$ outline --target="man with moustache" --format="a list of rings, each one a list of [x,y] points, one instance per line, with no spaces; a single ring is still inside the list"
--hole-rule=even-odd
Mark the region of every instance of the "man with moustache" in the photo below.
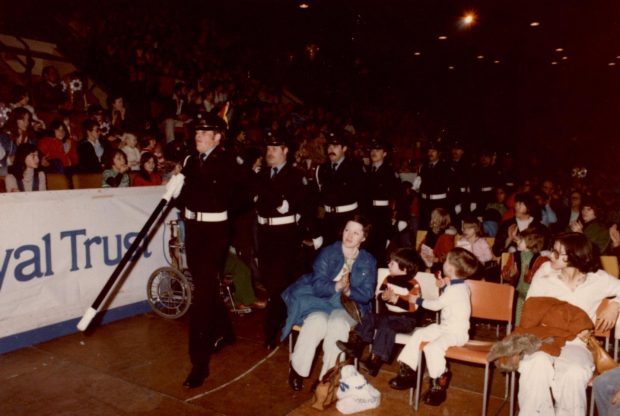
[[[220,296],[218,275],[222,272],[229,245],[230,235],[229,219],[232,211],[241,205],[243,189],[247,181],[240,166],[231,153],[226,151],[221,144],[226,128],[225,121],[210,112],[198,115],[195,125],[195,142],[196,152],[185,159],[182,175],[185,177],[179,200],[185,218],[186,232],[185,242],[187,259],[194,286],[189,322],[189,352],[192,369],[183,384],[185,388],[195,388],[201,386],[209,374],[209,363],[211,355],[221,349],[223,345],[233,343],[235,339],[233,328],[225,304]]]
[[[300,226],[312,227],[313,208],[309,201],[309,196],[307,182],[302,171],[288,162],[290,145],[281,136],[270,133],[267,138],[265,159],[268,169],[262,169],[255,178],[252,188],[252,193],[256,206],[258,229],[258,261],[260,274],[264,279],[269,296],[264,326],[265,346],[270,350],[276,346],[278,333],[286,320],[286,307],[281,297],[282,291],[294,281],[299,274],[296,265],[299,258],[302,241]],[[321,242],[316,238],[317,245]]]
[[[316,184],[318,188],[320,203],[324,210],[324,214],[321,228],[325,245],[329,245],[340,238],[344,226],[349,218],[359,211],[363,185],[363,171],[361,165],[346,155],[348,147],[342,133],[329,132],[327,136],[327,153],[329,160],[317,168],[316,175]]]

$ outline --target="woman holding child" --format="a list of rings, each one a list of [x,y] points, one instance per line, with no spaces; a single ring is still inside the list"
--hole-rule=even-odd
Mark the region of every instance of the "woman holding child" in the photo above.
[[[350,329],[357,323],[342,306],[341,296],[347,296],[356,303],[363,316],[371,311],[371,302],[376,285],[376,277],[377,271],[375,258],[360,246],[367,239],[370,226],[367,220],[361,216],[356,215],[345,224],[342,239],[324,248],[319,254],[313,265],[313,271],[301,277],[283,292],[282,297],[287,307],[288,315],[282,334],[282,339],[287,336],[293,325],[302,325],[291,359],[291,366],[289,376],[289,386],[296,391],[303,389],[303,378],[309,376],[316,349],[319,343],[323,340],[323,364],[320,374],[321,378],[335,363],[340,350],[336,344],[337,341],[347,341]]]

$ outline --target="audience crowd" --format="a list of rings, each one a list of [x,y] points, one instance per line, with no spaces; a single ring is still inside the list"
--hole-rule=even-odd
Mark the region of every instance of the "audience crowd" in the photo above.
[[[9,96],[0,98],[0,176],[4,178],[6,191],[46,191],[45,174],[79,175],[86,173],[101,174],[101,187],[158,186],[179,170],[186,156],[194,151],[193,123],[201,113],[216,113],[229,123],[224,145],[251,176],[268,167],[262,159],[269,139],[277,136],[289,149],[287,161],[303,172],[318,220],[329,217],[329,204],[321,205],[321,185],[317,167],[334,161],[330,149],[340,147],[341,156],[352,161],[362,180],[362,190],[371,191],[370,179],[376,168],[390,164],[398,180],[385,205],[390,207],[389,230],[372,254],[383,266],[398,247],[415,246],[418,230],[428,230],[418,250],[422,259],[431,270],[439,271],[456,245],[473,253],[483,266],[486,280],[503,279],[517,286],[519,317],[533,274],[542,265],[535,262],[551,249],[552,236],[569,231],[585,234],[597,255],[620,255],[620,193],[612,175],[581,164],[566,165],[536,149],[525,149],[486,142],[465,142],[457,133],[433,128],[436,123],[404,117],[405,121],[398,121],[399,114],[369,106],[338,107],[304,103],[268,78],[260,80],[249,72],[252,51],[235,49],[228,38],[219,38],[210,21],[203,20],[189,30],[161,11],[137,15],[132,8],[89,20],[75,14],[70,22],[75,32],[89,45],[87,73],[60,74],[53,65],[46,66],[30,90],[16,81]],[[236,236],[239,257],[250,266],[256,287],[263,286],[251,253],[255,249],[246,237]],[[107,85],[107,103],[100,102],[89,90],[89,78]],[[296,371],[306,377],[312,357],[300,353]],[[500,269],[497,259],[505,251],[512,254],[513,269]],[[304,271],[310,272],[314,256],[309,254]],[[310,248],[315,235],[307,234],[305,241]],[[381,197],[366,204],[383,206]],[[359,206],[366,205],[360,195]],[[372,152],[383,151],[381,158]]]

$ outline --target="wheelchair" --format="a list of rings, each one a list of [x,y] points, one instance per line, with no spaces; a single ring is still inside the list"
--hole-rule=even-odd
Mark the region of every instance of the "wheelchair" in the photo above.
[[[166,319],[177,319],[181,317],[188,311],[192,301],[193,286],[192,277],[187,266],[185,254],[185,247],[181,233],[182,227],[182,220],[172,220],[167,223],[170,230],[170,238],[168,242],[168,249],[170,257],[170,266],[159,268],[152,272],[147,283],[147,300],[154,313]],[[234,301],[233,294],[235,289],[231,276],[226,275],[220,279],[220,294],[231,311],[241,315],[252,312],[250,308],[238,308]]]

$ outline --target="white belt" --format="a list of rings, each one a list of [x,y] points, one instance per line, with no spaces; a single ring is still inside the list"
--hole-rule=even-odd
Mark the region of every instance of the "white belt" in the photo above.
[[[354,202],[354,203],[346,205],[333,207],[325,205],[324,207],[326,212],[329,213],[340,213],[349,212],[354,210],[358,208],[358,206],[357,202]]]
[[[505,185],[509,187],[515,186],[514,185],[514,183],[512,182],[506,182]]]
[[[298,219],[296,215],[292,215],[280,217],[275,217],[267,218],[257,215],[257,220],[259,224],[264,225],[280,225],[291,224],[296,223]]]
[[[186,208],[185,211],[185,217],[190,220],[195,220],[199,222],[222,222],[227,220],[227,211],[219,212],[194,212]]]
[[[378,206],[382,207],[390,205],[388,200],[373,200],[372,203],[373,206]]]
[[[488,192],[493,190],[493,187],[483,187],[479,189],[481,190],[479,191],[484,192]]]
[[[422,197],[423,199],[438,200],[447,198],[447,194],[446,193],[440,194],[424,194],[423,192]]]

